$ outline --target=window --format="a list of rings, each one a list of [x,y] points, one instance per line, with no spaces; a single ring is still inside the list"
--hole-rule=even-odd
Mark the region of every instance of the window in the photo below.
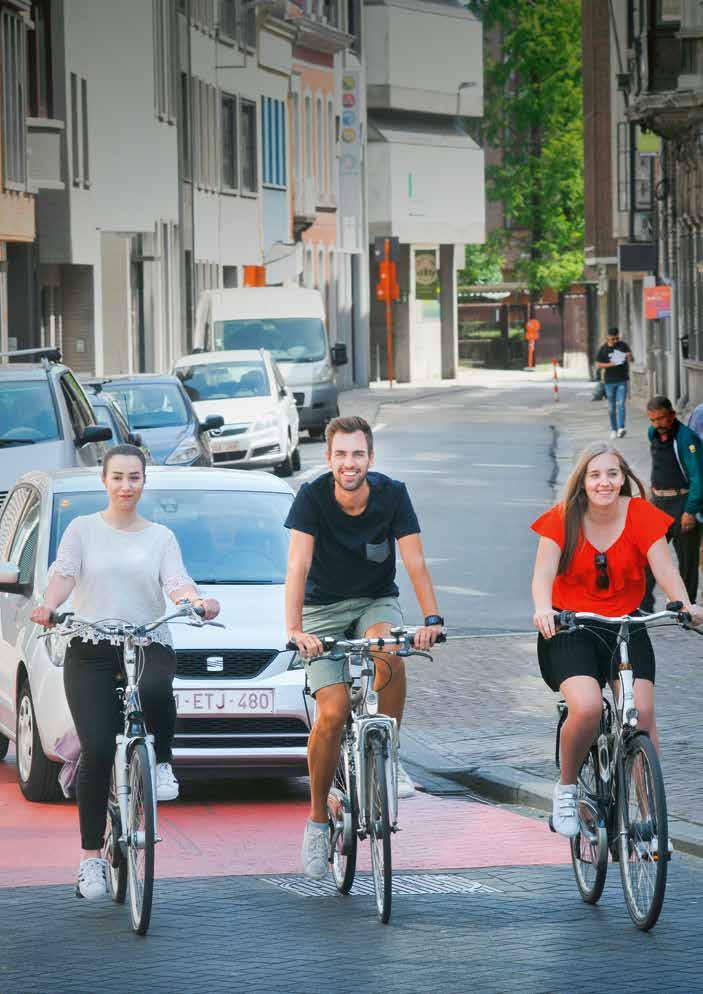
[[[0,441],[4,438],[19,440],[26,437],[32,442],[49,441],[60,437],[56,414],[48,380],[19,380],[4,381],[0,393]]]
[[[316,174],[318,190],[322,190],[324,186],[325,175],[324,172],[324,131],[322,101],[319,97],[316,102]]]
[[[286,187],[286,140],[285,107],[284,102],[262,96],[263,163],[263,184],[271,186]]]
[[[195,141],[194,156],[194,172],[196,184],[199,188],[214,191],[217,187],[217,171],[218,165],[216,159],[217,131],[217,92],[216,88],[194,77],[192,81],[192,128]]]
[[[26,486],[18,486],[6,501],[3,507],[3,512],[0,518],[0,558],[7,562],[9,551],[9,544],[16,531],[17,526],[27,502],[30,492]]]
[[[234,190],[238,188],[237,135],[237,101],[235,96],[223,92],[221,99],[221,126],[222,142],[221,184],[224,189]]]
[[[298,93],[294,92],[292,96],[291,112],[292,114],[292,134],[294,165],[294,173],[295,179],[299,180],[302,176],[302,152],[301,135],[300,112],[300,98]]]
[[[241,100],[241,116],[240,120],[241,130],[241,174],[242,191],[248,193],[256,193],[258,189],[257,154],[256,104],[248,100]]]
[[[95,423],[92,413],[87,401],[83,399],[82,392],[72,374],[64,373],[60,380],[63,393],[76,441],[81,438],[86,427]]]
[[[27,31],[27,53],[29,96],[29,113],[31,117],[52,118],[53,112],[52,74],[51,74],[50,11],[49,0],[38,0],[33,4],[32,15],[33,28]]]
[[[34,571],[40,513],[40,499],[38,494],[32,491],[27,507],[11,542],[8,554],[8,561],[19,568],[19,583],[28,584],[32,582]]]
[[[171,12],[172,8],[169,0],[153,0],[155,112],[158,118],[171,124],[175,124],[176,112],[176,102],[174,69],[176,57],[175,35]]]
[[[194,24],[206,32],[212,31],[214,27],[214,17],[213,0],[191,0],[191,17]]]
[[[238,35],[237,26],[237,0],[220,0],[220,23],[219,21],[220,34],[233,41],[236,41]]]
[[[256,38],[257,34],[256,19],[256,5],[255,0],[241,0],[244,6],[244,20],[245,38],[246,46],[252,50],[256,50]]]
[[[237,288],[239,284],[238,277],[238,271],[237,266],[223,265],[222,270],[222,282],[223,288]]]
[[[181,151],[181,158],[182,172],[184,179],[190,180],[192,175],[191,152],[191,123],[190,114],[189,85],[188,77],[186,73],[181,73],[180,100],[180,111],[181,119],[180,123]]]
[[[334,114],[333,104],[331,100],[327,101],[327,149],[326,189],[329,194],[334,194],[335,184],[335,173],[334,168],[336,160]]]
[[[307,178],[312,178],[313,173],[312,152],[312,103],[310,95],[306,95],[304,105],[304,142],[305,146],[304,159],[304,173]]]
[[[25,189],[27,180],[26,123],[26,43],[24,22],[19,16],[7,10],[3,10],[0,24],[2,33],[2,53],[0,60],[2,67],[2,124],[3,170],[4,186],[9,189]]]
[[[619,122],[617,136],[618,140],[617,155],[617,182],[618,212],[629,212],[630,202],[630,124],[625,122]]]
[[[71,73],[70,80],[72,169],[74,186],[81,186],[87,189],[90,185],[87,82],[85,78],[78,77],[75,73]]]

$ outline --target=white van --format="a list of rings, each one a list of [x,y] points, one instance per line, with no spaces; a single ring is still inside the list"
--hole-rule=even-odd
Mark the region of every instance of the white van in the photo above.
[[[199,299],[193,350],[220,351],[263,349],[268,350],[277,363],[286,384],[293,394],[298,409],[300,428],[308,431],[311,437],[322,438],[327,422],[338,414],[338,392],[333,368],[347,363],[346,345],[338,344],[330,349],[325,323],[325,314],[321,295],[318,291],[299,287],[251,287],[204,291]]]

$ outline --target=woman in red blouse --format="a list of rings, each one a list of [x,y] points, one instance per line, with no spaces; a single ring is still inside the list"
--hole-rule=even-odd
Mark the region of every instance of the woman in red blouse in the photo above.
[[[542,676],[552,690],[561,692],[568,706],[568,716],[561,730],[560,781],[554,789],[553,823],[556,830],[568,837],[577,835],[576,776],[592,742],[600,719],[602,688],[610,678],[612,657],[617,647],[617,625],[611,632],[599,632],[600,638],[582,629],[555,637],[555,615],[558,610],[588,611],[614,617],[636,611],[645,592],[645,567],[648,562],[657,581],[670,601],[681,601],[696,623],[703,624],[703,608],[690,604],[686,589],[671,557],[665,534],[673,520],[644,499],[644,488],[618,450],[602,442],[583,451],[568,480],[563,501],[537,519],[531,528],[540,535],[533,578],[534,623],[538,630],[538,656]],[[645,626],[635,629],[630,642],[635,701],[640,713],[640,725],[658,746],[654,708],[655,658]]]

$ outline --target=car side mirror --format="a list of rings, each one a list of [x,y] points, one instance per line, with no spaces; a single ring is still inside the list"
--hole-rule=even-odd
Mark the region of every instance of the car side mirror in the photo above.
[[[341,366],[348,363],[347,347],[345,343],[337,343],[331,347],[331,358],[333,366]]]
[[[143,443],[140,435],[130,432],[127,436],[127,443],[135,446],[141,448]]]
[[[91,443],[105,442],[112,439],[112,429],[105,426],[92,425],[85,428],[81,436],[77,439],[76,444],[80,446]]]
[[[202,433],[209,432],[223,427],[225,422],[223,417],[218,415],[210,415],[204,420],[206,421],[200,423],[199,430]]]
[[[29,585],[18,582],[20,574],[19,567],[11,563],[0,561],[0,592],[27,594]]]

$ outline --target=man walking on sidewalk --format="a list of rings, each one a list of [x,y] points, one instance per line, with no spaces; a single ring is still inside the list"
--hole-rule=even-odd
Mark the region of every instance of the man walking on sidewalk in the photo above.
[[[629,363],[634,359],[628,344],[620,340],[618,328],[612,327],[608,330],[606,343],[600,348],[596,356],[596,366],[604,371],[604,387],[609,406],[611,438],[622,437],[626,434],[625,423],[625,406],[628,393],[629,379]]]
[[[670,400],[663,395],[651,397],[647,405],[650,427],[648,433],[652,457],[651,478],[652,503],[675,519],[666,537],[674,544],[680,571],[691,602],[695,604],[698,590],[699,558],[701,530],[696,514],[703,512],[703,464],[701,460],[701,441],[696,434],[678,420]],[[647,567],[646,591],[641,607],[645,612],[652,612],[654,605],[654,580],[651,570]]]

